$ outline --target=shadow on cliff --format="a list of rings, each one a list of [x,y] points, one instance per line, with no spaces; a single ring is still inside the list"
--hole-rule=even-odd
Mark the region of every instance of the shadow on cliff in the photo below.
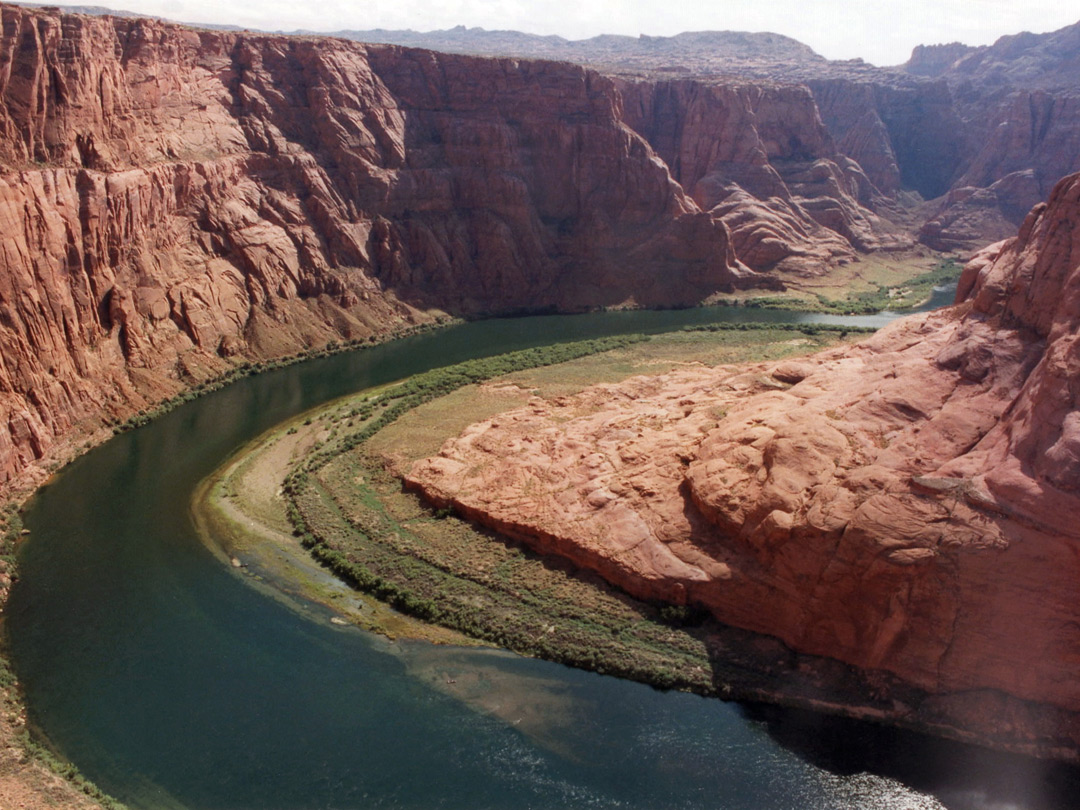
[[[902,730],[810,712],[760,704],[739,704],[744,717],[761,725],[773,740],[812,765],[838,775],[852,775],[865,772],[896,780],[918,791],[933,795],[947,810],[1071,810],[1076,807],[1080,791],[1080,767],[1013,755]]]

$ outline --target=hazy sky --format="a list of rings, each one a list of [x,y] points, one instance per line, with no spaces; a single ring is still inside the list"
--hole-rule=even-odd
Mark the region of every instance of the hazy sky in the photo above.
[[[671,35],[684,31],[716,30],[771,31],[797,38],[830,59],[862,58],[879,66],[906,62],[913,45],[958,41],[972,45],[989,44],[1003,34],[1051,31],[1080,21],[1080,7],[1072,0],[812,0],[319,0],[120,0],[59,0],[60,5],[98,4],[190,22],[228,23],[270,30],[307,29],[321,31],[381,28],[410,28],[423,31],[463,25],[495,29],[510,29],[582,39],[602,33]]]

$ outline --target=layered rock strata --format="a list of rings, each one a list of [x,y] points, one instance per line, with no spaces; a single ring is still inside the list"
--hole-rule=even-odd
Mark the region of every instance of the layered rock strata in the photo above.
[[[934,248],[955,250],[1005,235],[1060,174],[1078,168],[1071,54],[1075,31],[1014,38],[988,49],[922,54],[906,74],[857,63],[831,63],[792,41],[767,35],[699,34],[664,40],[602,40],[603,62],[619,79],[556,63],[473,58],[323,39],[199,31],[145,19],[94,18],[2,6],[0,44],[0,205],[5,241],[0,431],[0,482],[43,457],[59,436],[81,435],[241,362],[285,354],[334,340],[364,338],[450,314],[698,303],[719,291],[820,275],[866,251],[910,247],[912,234]],[[629,76],[618,60],[630,46],[635,71],[652,71],[654,59],[686,60],[694,80]],[[939,201],[913,209],[910,189]]]
[[[388,31],[342,32],[345,36],[372,41],[400,42],[464,52],[534,55],[586,63],[632,84],[686,86],[695,82],[715,88],[718,95],[734,93],[747,84],[764,89],[785,84],[790,95],[800,84],[808,87],[839,154],[857,163],[873,185],[900,206],[889,218],[932,225],[919,234],[925,243],[939,249],[974,248],[1014,233],[1029,208],[1047,195],[1058,178],[1080,169],[1076,120],[1080,23],[1049,33],[1006,36],[989,46],[973,48],[958,44],[916,47],[907,64],[891,68],[876,67],[861,60],[829,61],[798,43],[778,35],[731,32],[699,32],[670,37],[601,37],[572,43],[556,38],[462,28],[426,34]],[[911,191],[939,204],[911,210]],[[801,129],[800,142],[814,139],[813,130]],[[721,132],[714,138],[721,149],[730,136]],[[773,202],[743,188],[760,203]],[[870,206],[880,217],[886,209]],[[820,156],[838,163],[832,153]],[[1017,172],[1028,179],[1017,183]],[[791,120],[806,120],[796,113]]]
[[[737,258],[755,270],[778,270],[806,276],[825,274],[836,265],[854,260],[858,252],[912,247],[913,242],[871,210],[885,199],[856,162],[840,153],[821,120],[814,98],[806,87],[766,83],[720,84],[686,80],[659,82],[620,82],[626,122],[646,138],[668,165],[674,177],[700,206],[728,226]]]
[[[778,638],[795,651],[837,659],[870,673],[887,673],[922,696],[914,703],[897,703],[885,714],[902,723],[933,715],[935,724],[1000,746],[1080,759],[1080,568],[1080,433],[1077,398],[1080,376],[1080,174],[1058,183],[1048,203],[1032,209],[1017,236],[986,250],[967,265],[954,308],[899,320],[867,341],[795,362],[736,368],[702,368],[589,389],[575,397],[541,401],[473,426],[408,472],[407,483],[437,503],[594,571],[639,597],[704,606],[724,623]]]
[[[774,287],[826,273],[868,251],[911,247],[913,235],[932,247],[954,251],[1005,234],[1060,173],[1077,169],[1075,105],[1069,89],[1071,30],[966,52],[923,54],[906,74],[857,63],[830,63],[794,41],[769,35],[690,34],[671,39],[598,39],[573,51],[586,63],[594,45],[614,79],[564,64],[457,56],[323,39],[199,31],[145,19],[94,18],[3,6],[0,44],[0,215],[6,223],[1,335],[7,357],[0,394],[0,482],[40,459],[59,436],[80,435],[241,362],[281,355],[334,340],[364,338],[450,314],[696,303],[737,287]],[[661,81],[652,74],[656,59],[687,63],[656,75],[700,75]],[[939,201],[913,209],[911,189]]]
[[[0,484],[45,455],[58,437],[82,434],[241,362],[286,354],[334,340],[363,338],[434,319],[445,311],[461,314],[548,308],[692,304],[744,280],[749,271],[734,258],[726,229],[685,194],[647,143],[622,123],[620,96],[610,80],[568,64],[479,59],[330,40],[198,31],[150,20],[94,18],[0,5]]]

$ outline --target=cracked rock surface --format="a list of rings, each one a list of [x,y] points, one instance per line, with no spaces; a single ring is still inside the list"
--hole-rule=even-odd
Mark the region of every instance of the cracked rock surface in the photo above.
[[[772,365],[691,369],[589,389],[574,397],[541,401],[475,425],[408,472],[408,483],[441,504],[451,503],[465,515],[593,570],[639,597],[702,604],[724,623],[778,637],[796,650],[835,658],[867,670],[886,670],[931,694],[996,693],[1076,712],[1080,706],[1080,475],[1080,337],[1080,175],[1072,175],[1028,216],[1018,236],[984,251],[966,267],[954,307],[897,321],[863,343]]]

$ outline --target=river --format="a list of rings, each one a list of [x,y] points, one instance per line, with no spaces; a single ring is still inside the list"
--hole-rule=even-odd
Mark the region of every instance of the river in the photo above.
[[[199,540],[188,512],[193,489],[231,453],[278,422],[332,398],[463,359],[557,341],[637,331],[654,332],[717,319],[802,321],[838,319],[762,311],[701,309],[483,321],[301,364],[243,380],[102,445],[74,462],[31,500],[25,518],[32,537],[20,548],[20,576],[6,610],[12,662],[25,688],[31,724],[103,789],[135,808],[183,807],[190,810],[352,808],[722,808],[754,810],[1071,808],[1080,787],[1076,770],[873,726],[674,693],[492,650],[396,642],[333,624],[322,607],[269,597],[212,554]],[[888,315],[843,322],[877,325]]]

